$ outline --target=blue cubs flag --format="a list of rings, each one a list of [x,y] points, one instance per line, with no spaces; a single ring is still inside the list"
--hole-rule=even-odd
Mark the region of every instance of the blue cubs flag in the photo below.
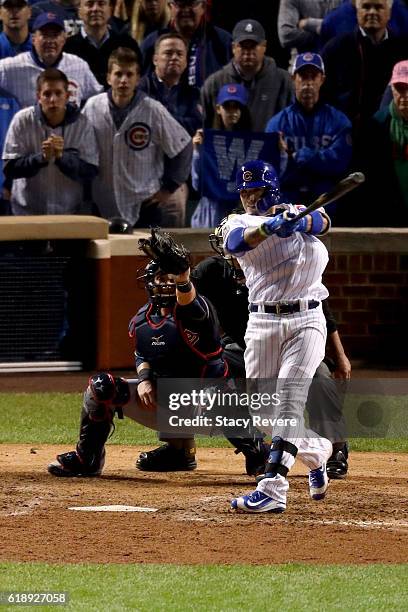
[[[238,168],[246,162],[259,159],[270,162],[275,168],[279,168],[279,159],[278,134],[274,133],[252,132],[242,132],[234,131],[230,132],[208,129],[204,129],[204,140],[201,152],[201,159],[202,195],[214,200],[236,200],[235,181]]]

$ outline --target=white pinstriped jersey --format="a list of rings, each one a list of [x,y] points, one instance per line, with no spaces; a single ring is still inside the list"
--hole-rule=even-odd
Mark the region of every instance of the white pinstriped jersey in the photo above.
[[[39,75],[44,71],[45,67],[36,63],[30,52],[25,52],[16,56],[0,60],[0,86],[14,95],[18,100],[22,108],[36,104],[36,81]],[[87,62],[73,54],[63,53],[61,59],[55,67],[65,73],[69,81],[70,101],[79,107],[84,102],[90,97],[101,92],[102,88],[88,66]]]
[[[51,128],[39,117],[39,110],[32,106],[18,112],[14,117],[10,125],[6,138],[3,155],[3,160],[11,160],[32,154],[41,153],[41,143],[52,134],[63,136],[65,149],[69,148],[78,150],[79,156],[82,160],[98,166],[98,151],[93,128],[82,114],[78,114],[74,121],[61,127]],[[11,199],[13,214],[21,215],[36,214],[71,214],[77,212],[83,200],[82,196],[83,188],[82,184],[68,177],[51,161],[34,176],[29,178],[21,178],[13,180]]]
[[[288,301],[295,301],[301,299],[314,300],[324,300],[329,294],[322,282],[322,274],[328,262],[328,253],[326,248],[320,240],[314,236],[296,231],[291,237],[281,238],[276,235],[270,236],[253,249],[237,256],[246,278],[246,282],[249,292],[249,301],[253,303]],[[270,217],[245,214],[231,216],[226,223],[223,233],[224,245],[231,230],[238,227],[251,228],[258,227]],[[285,206],[289,211],[298,214],[299,208],[290,204]]]
[[[184,149],[191,138],[185,129],[175,120],[161,103],[139,92],[140,98],[134,106],[130,108],[129,113],[118,130],[115,126],[110,109],[108,94],[104,93],[90,99],[82,111],[94,126],[100,154],[100,171],[93,184],[93,196],[102,216],[108,218],[118,214],[134,224],[138,220],[141,203],[159,190],[164,170],[164,154],[170,158],[174,157]]]

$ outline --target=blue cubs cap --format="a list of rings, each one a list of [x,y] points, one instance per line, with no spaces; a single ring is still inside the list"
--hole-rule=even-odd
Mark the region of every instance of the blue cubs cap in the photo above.
[[[297,55],[294,62],[292,70],[293,76],[297,72],[302,68],[308,66],[312,66],[316,68],[324,74],[325,72],[324,63],[322,58],[319,54],[308,52],[301,54]]]
[[[243,85],[237,84],[227,84],[222,86],[217,95],[216,104],[222,105],[226,102],[231,101],[239,102],[242,106],[246,106],[248,103],[248,93],[246,89]]]
[[[54,13],[50,12],[43,12],[38,15],[33,24],[32,29],[34,31],[41,29],[46,26],[51,25],[58,27],[62,30],[66,29],[64,28],[64,22],[59,16]]]

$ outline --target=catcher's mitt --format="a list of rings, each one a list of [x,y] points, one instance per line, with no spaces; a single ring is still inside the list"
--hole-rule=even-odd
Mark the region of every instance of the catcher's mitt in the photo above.
[[[151,228],[151,237],[147,239],[138,239],[139,247],[146,255],[159,264],[161,271],[166,274],[180,274],[184,272],[190,267],[191,261],[191,253],[181,244],[179,244],[171,237],[169,233],[165,232],[158,228]]]

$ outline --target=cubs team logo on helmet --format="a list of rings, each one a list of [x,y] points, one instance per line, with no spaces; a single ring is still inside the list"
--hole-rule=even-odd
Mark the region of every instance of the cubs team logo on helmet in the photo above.
[[[140,122],[131,125],[126,132],[125,137],[127,145],[134,150],[142,150],[148,146],[151,140],[151,129],[147,124]]]
[[[254,160],[245,163],[238,171],[236,181],[236,187],[238,192],[244,189],[260,188],[264,187],[266,191],[263,197],[258,201],[257,206],[259,214],[266,214],[271,207],[281,202],[281,195],[279,181],[277,174],[273,166],[267,162],[260,160]]]

